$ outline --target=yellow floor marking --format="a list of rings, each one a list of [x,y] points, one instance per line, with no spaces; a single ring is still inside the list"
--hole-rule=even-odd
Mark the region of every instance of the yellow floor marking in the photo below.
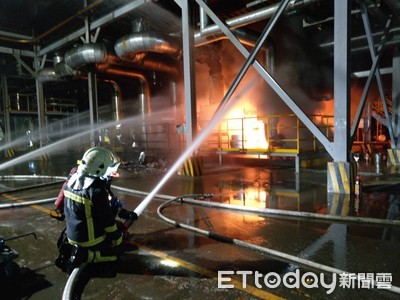
[[[139,249],[147,251],[153,255],[161,258],[170,260],[183,267],[207,277],[217,280],[217,273],[214,272],[202,267],[180,259],[168,255],[164,253],[147,247],[141,244],[137,244]],[[286,299],[283,298],[247,284],[245,289],[241,282],[237,280],[233,279],[228,283],[235,286],[235,288],[241,290],[254,296],[258,297],[262,299],[275,299],[273,300],[282,299]]]
[[[49,214],[54,214],[54,211],[49,209],[47,209],[38,205],[31,205],[31,207],[46,213]],[[7,194],[1,194],[6,198],[15,201],[19,203],[25,203],[30,201],[23,200]]]

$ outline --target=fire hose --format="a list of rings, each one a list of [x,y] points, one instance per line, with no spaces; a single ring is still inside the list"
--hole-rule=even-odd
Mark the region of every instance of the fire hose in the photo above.
[[[202,197],[202,199],[207,199],[212,198],[212,194],[192,194],[177,197],[165,202],[158,207],[157,213],[160,218],[170,224],[174,225],[175,227],[185,229],[225,243],[228,243],[243,247],[275,257],[300,265],[313,268],[330,273],[343,274],[355,274],[350,272],[342,270],[318,263],[305,259],[272,249],[253,244],[240,240],[221,235],[217,233],[205,230],[176,221],[166,217],[162,212],[165,208],[173,202],[178,202],[184,203],[186,202],[185,198],[197,198]],[[400,295],[400,287],[392,286],[387,290]],[[363,280],[358,275],[356,280]]]

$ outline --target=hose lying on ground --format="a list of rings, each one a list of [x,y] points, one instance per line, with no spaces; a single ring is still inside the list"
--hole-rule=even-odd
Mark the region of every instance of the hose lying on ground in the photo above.
[[[179,201],[183,203],[190,197],[199,197],[199,194],[192,195],[187,195],[174,198],[162,204],[158,207],[157,212],[160,218],[176,227],[185,229],[208,237],[219,241],[236,245],[244,247],[250,249],[272,256],[280,258],[286,261],[327,272],[339,274],[355,274],[353,273],[338,269],[318,263],[282,252],[243,241],[228,237],[215,233],[197,228],[183,223],[178,222],[168,218],[162,214],[163,209],[165,208],[173,202]],[[391,286],[392,288],[384,290],[390,291],[397,294],[400,294],[400,287],[395,286]],[[362,280],[362,279],[357,276],[357,280]],[[207,198],[208,194],[205,194],[205,198]]]
[[[57,198],[53,198],[55,197],[51,198],[37,200],[29,201],[15,203],[1,204],[0,205],[0,209],[3,209],[21,207],[28,206],[40,204],[50,203],[54,202]]]
[[[400,226],[400,220],[374,219],[376,218],[357,217],[347,216],[345,217],[333,215],[326,215],[319,213],[315,213],[274,209],[251,207],[246,206],[229,204],[207,201],[202,201],[186,198],[184,196],[180,196],[183,202],[185,202],[197,205],[213,208],[218,208],[230,210],[234,210],[243,212],[260,214],[265,215],[270,215],[280,217],[286,217],[303,218],[315,220],[335,221],[344,222],[364,223],[374,225],[389,225]],[[136,195],[146,196],[150,193],[118,186],[112,185],[113,189]],[[176,197],[162,194],[155,194],[153,198],[158,198],[164,200],[178,199]]]
[[[74,295],[74,289],[77,282],[79,278],[79,276],[85,267],[86,267],[87,263],[83,263],[78,267],[74,269],[73,270],[70,275],[64,288],[62,299],[63,300],[68,300],[77,299],[73,297]]]

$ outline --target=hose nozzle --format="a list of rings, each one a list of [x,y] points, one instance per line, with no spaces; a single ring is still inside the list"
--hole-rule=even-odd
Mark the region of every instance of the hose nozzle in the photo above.
[[[133,223],[135,221],[138,219],[138,215],[133,211],[129,211],[128,214],[128,215],[125,222],[124,223],[127,228],[129,228]]]
[[[214,197],[214,194],[201,194],[197,197],[199,201],[200,200],[205,200],[210,199]]]

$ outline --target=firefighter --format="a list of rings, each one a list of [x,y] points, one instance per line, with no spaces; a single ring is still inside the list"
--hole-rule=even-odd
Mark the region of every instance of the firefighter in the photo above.
[[[64,271],[69,272],[83,263],[92,263],[113,261],[117,260],[120,248],[122,244],[122,237],[120,232],[117,227],[115,220],[115,215],[109,203],[108,181],[107,177],[110,171],[109,170],[115,171],[118,167],[120,163],[116,155],[107,149],[99,147],[93,147],[85,152],[76,173],[72,174],[64,189],[64,211],[66,223],[66,231],[60,238],[58,242],[59,254],[56,260],[56,265]]]
[[[77,167],[73,167],[70,171],[70,172],[66,180],[63,184],[61,189],[60,190],[55,202],[54,203],[54,210],[56,213],[56,215],[50,215],[53,217],[57,219],[62,221],[65,218],[64,213],[64,197],[65,199],[64,193],[64,189],[72,175],[77,172]]]

